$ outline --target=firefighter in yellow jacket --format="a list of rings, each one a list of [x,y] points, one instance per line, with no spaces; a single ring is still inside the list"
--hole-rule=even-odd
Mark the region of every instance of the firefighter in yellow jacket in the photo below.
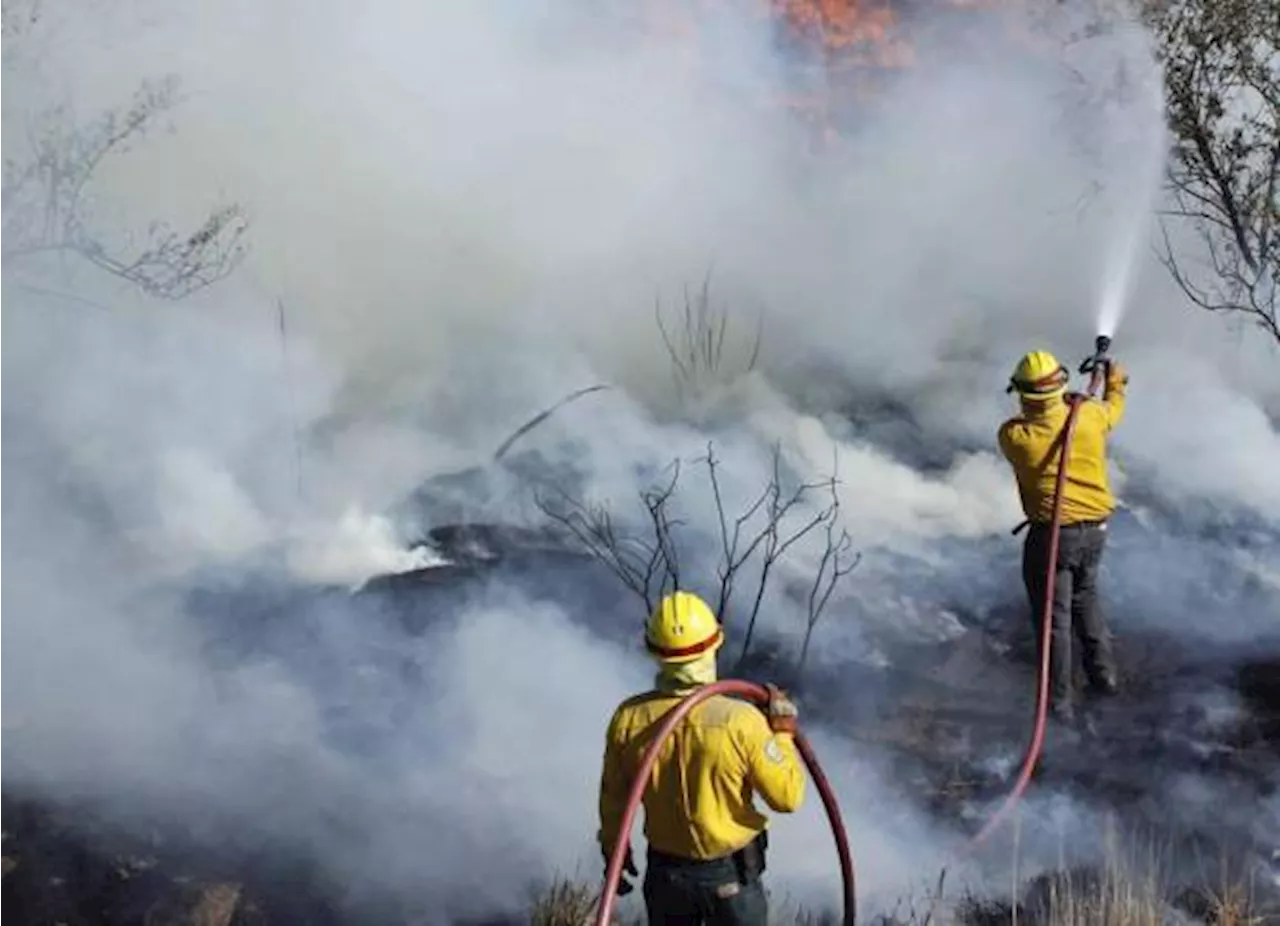
[[[1054,597],[1050,651],[1050,689],[1053,714],[1066,723],[1075,717],[1071,698],[1072,634],[1080,641],[1085,670],[1091,688],[1098,693],[1115,694],[1117,684],[1110,632],[1098,601],[1097,579],[1107,533],[1107,522],[1115,507],[1107,473],[1106,438],[1124,415],[1128,376],[1121,365],[1109,361],[1102,400],[1081,398],[1063,488],[1058,557],[1053,569]],[[1055,488],[1069,406],[1066,394],[1069,373],[1051,353],[1037,350],[1024,355],[1011,377],[1010,390],[1018,392],[1022,413],[1004,422],[998,432],[999,448],[1012,466],[1029,529],[1024,544],[1022,574],[1030,603],[1037,647],[1042,639],[1041,619],[1049,567],[1049,539]]]
[[[717,695],[698,705],[662,745],[643,795],[647,860],[643,891],[650,925],[764,926],[767,921],[767,903],[762,882],[767,844],[767,819],[753,804],[755,793],[775,812],[792,813],[802,804],[806,776],[793,742],[798,710],[782,691],[770,685],[771,697],[766,714],[745,701]],[[607,731],[599,798],[599,843],[606,862],[618,836],[628,792],[643,755],[664,715],[696,688],[716,681],[716,654],[725,639],[717,618],[705,602],[686,591],[664,596],[646,625],[646,646],[659,665],[654,690],[629,698],[616,708]],[[625,872],[638,874],[628,846]],[[624,876],[618,893],[633,889]]]

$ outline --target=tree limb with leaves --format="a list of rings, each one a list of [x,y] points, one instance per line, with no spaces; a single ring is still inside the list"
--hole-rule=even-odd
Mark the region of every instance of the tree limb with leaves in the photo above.
[[[1280,343],[1276,288],[1280,277],[1280,7],[1274,0],[1144,0],[1142,14],[1157,39],[1157,54],[1164,68],[1167,120],[1174,139],[1166,175],[1173,206],[1162,215],[1162,261],[1187,298],[1202,309],[1247,318]],[[1175,249],[1171,226],[1189,227],[1204,248],[1204,266],[1197,267]]]

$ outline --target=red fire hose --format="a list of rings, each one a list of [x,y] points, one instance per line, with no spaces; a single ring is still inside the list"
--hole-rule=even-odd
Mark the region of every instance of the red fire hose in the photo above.
[[[760,685],[742,680],[723,680],[701,687],[686,697],[666,715],[644,754],[632,784],[616,842],[610,856],[594,926],[608,926],[630,838],[630,833],[660,747],[673,730],[698,704],[715,695],[742,695],[762,706],[767,704],[769,697],[767,689]],[[844,926],[854,926],[856,914],[855,879],[853,863],[845,829],[834,793],[808,741],[802,732],[796,732],[794,741],[818,791],[830,823],[840,864],[844,898]]]
[[[1020,799],[1028,786],[1040,756],[1046,728],[1050,683],[1052,624],[1063,493],[1068,459],[1078,411],[1085,397],[1078,395],[1067,395],[1069,409],[1063,433],[1061,451],[1055,484],[1047,563],[1047,572],[1042,616],[1040,658],[1035,715],[1032,732],[1018,777],[1005,799],[986,823],[966,844],[965,849],[975,848],[995,830]],[[1103,363],[1099,362],[1093,366],[1088,392],[1089,397],[1095,395],[1102,379]]]

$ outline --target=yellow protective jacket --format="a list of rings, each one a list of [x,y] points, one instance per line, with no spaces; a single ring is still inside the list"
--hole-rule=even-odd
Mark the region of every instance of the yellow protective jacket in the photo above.
[[[1083,401],[1077,417],[1064,485],[1061,518],[1063,524],[1106,519],[1113,511],[1116,503],[1109,484],[1106,455],[1106,436],[1123,417],[1126,399],[1124,382],[1111,376],[1106,383],[1103,400],[1089,399]],[[1052,518],[1055,485],[1068,409],[1065,398],[1041,403],[1024,402],[1021,415],[1004,422],[998,433],[999,448],[1013,467],[1025,516],[1031,522],[1049,522]]]
[[[762,711],[747,702],[715,695],[693,709],[662,745],[643,797],[645,839],[654,850],[687,859],[712,859],[730,854],[744,847],[767,827],[767,818],[753,805],[752,794],[757,791],[775,812],[793,812],[801,806],[806,778],[790,734],[772,732]],[[632,697],[617,707],[607,731],[599,798],[600,829],[598,836],[604,854],[611,851],[617,839],[627,797],[641,759],[664,715],[679,703],[681,695],[656,691]]]

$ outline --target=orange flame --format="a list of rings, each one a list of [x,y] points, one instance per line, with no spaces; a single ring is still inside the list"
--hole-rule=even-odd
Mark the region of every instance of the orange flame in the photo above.
[[[896,67],[911,63],[913,51],[909,43],[895,33],[899,18],[886,0],[771,0],[775,13],[795,35],[808,40],[829,53],[851,53],[868,65],[883,67]]]
[[[902,0],[650,0],[641,6],[652,27],[696,44],[698,11],[713,8],[767,20],[779,27],[787,40],[813,52],[821,67],[823,86],[813,92],[772,100],[811,123],[825,142],[838,138],[833,117],[834,109],[845,100],[865,100],[876,92],[879,81],[887,72],[911,66],[916,62],[916,49],[895,8]],[[1023,5],[1023,0],[934,0],[936,6],[973,12],[1005,10]]]

